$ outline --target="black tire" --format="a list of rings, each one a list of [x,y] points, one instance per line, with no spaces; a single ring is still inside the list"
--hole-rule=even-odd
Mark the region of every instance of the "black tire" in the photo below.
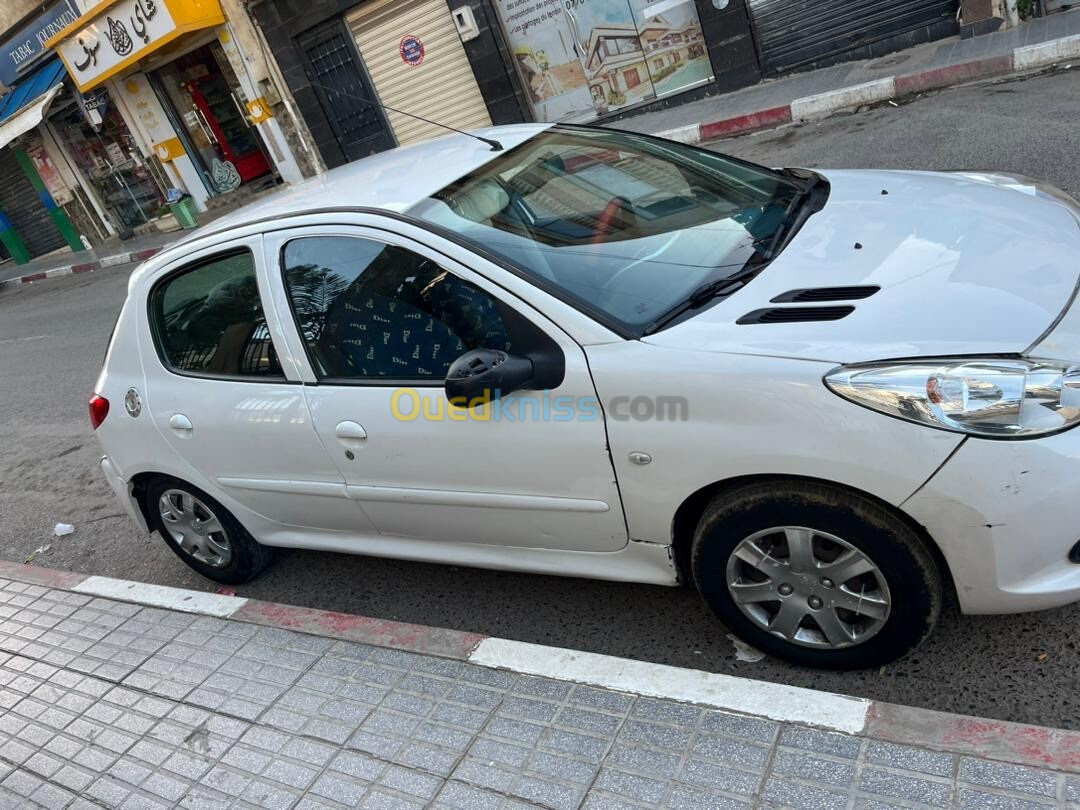
[[[192,569],[208,579],[225,584],[240,584],[250,581],[268,565],[273,556],[273,549],[258,543],[225,507],[203,491],[179,479],[162,476],[153,480],[146,488],[144,499],[145,510],[152,529],[158,532],[165,544]],[[208,508],[221,525],[230,553],[228,561],[222,565],[212,565],[196,558],[183,549],[166,528],[159,504],[163,495],[170,489],[188,493]]]
[[[907,523],[884,506],[867,497],[838,486],[792,480],[773,480],[742,485],[720,494],[708,505],[697,526],[691,549],[691,569],[696,586],[714,613],[742,639],[766,653],[800,665],[833,669],[852,669],[877,667],[906,655],[925,639],[937,622],[942,600],[941,575],[933,557],[918,534]],[[876,633],[851,646],[807,647],[771,631],[739,608],[728,587],[728,561],[743,539],[776,527],[802,527],[838,537],[871,560],[887,584],[890,607],[884,620],[876,625]],[[767,621],[777,616],[781,600],[751,607],[758,618],[765,612]],[[799,625],[802,634],[825,636],[810,613]],[[807,597],[808,582],[817,572],[800,579],[801,599],[821,598],[815,593]],[[816,538],[811,541],[813,549],[838,548],[832,541]],[[870,621],[847,611],[839,614],[856,624]],[[761,538],[766,545],[777,542],[782,533]],[[778,580],[785,576],[783,568],[770,568]],[[789,572],[803,570],[787,562]],[[767,574],[762,577],[771,584],[775,579]],[[778,545],[781,563],[785,547]],[[775,565],[775,559],[762,565]]]

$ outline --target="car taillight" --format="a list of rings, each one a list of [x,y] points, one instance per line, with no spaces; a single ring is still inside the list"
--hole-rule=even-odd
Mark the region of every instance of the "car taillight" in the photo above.
[[[107,416],[109,411],[109,401],[100,395],[94,394],[89,401],[89,413],[92,426],[95,430],[103,423]]]

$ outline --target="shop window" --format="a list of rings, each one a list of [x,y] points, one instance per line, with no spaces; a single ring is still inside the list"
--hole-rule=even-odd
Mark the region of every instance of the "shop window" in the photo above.
[[[143,157],[132,134],[114,105],[103,106],[102,123],[96,128],[90,125],[82,111],[72,105],[50,116],[50,120],[83,177],[94,190],[116,228],[122,233],[130,231],[165,213],[164,205],[167,182],[157,159]]]
[[[684,50],[687,42],[703,39],[694,0],[676,0],[659,4],[648,0],[570,0],[546,6],[544,19],[535,19],[535,5],[511,0],[494,0],[522,81],[528,92],[535,118],[540,121],[589,120],[622,107],[638,104],[701,84],[712,78],[711,65],[704,48]],[[620,71],[635,70],[638,78],[632,83],[628,72],[619,77]],[[663,8],[658,14],[652,11],[658,6]]]

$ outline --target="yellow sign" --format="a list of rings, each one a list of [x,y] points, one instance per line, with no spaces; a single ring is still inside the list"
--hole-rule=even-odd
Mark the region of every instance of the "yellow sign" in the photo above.
[[[260,97],[247,103],[247,108],[249,112],[251,122],[257,124],[267,120],[273,116],[271,106],[264,98]]]
[[[154,144],[153,151],[160,161],[165,162],[174,160],[186,154],[186,152],[179,138],[175,137]]]
[[[103,0],[60,33],[45,42],[45,47],[56,49],[79,90],[85,92],[124,70],[186,33],[222,24],[226,19],[218,0]]]

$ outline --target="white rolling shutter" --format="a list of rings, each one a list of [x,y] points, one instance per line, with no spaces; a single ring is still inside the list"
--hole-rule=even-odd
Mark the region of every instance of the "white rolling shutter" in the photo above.
[[[465,130],[489,126],[491,121],[467,57],[445,0],[370,0],[347,15],[346,19],[382,104]],[[399,143],[403,145],[447,134],[445,129],[387,110],[387,116]],[[406,35],[422,40],[425,52],[422,64],[413,66],[403,61],[400,50],[401,41]]]

